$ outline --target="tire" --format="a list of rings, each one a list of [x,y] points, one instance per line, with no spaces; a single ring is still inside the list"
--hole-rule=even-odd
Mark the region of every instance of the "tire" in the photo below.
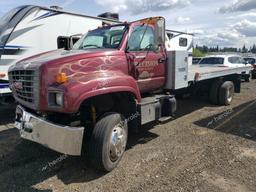
[[[97,169],[102,171],[109,172],[117,166],[121,159],[124,153],[126,147],[128,131],[128,127],[127,123],[124,118],[120,114],[116,113],[107,113],[97,122],[92,133],[90,144],[89,156],[90,160],[92,166]]]
[[[220,88],[219,93],[219,104],[222,105],[230,105],[233,99],[234,91],[234,83],[230,81],[227,81],[223,83]]]
[[[215,105],[218,105],[219,103],[219,90],[222,83],[223,83],[222,80],[217,80],[213,82],[211,86],[210,91],[209,98],[211,103]]]
[[[253,71],[252,74],[252,79],[256,79],[256,71]]]
[[[252,78],[252,72],[250,72],[250,73],[245,75],[245,82],[250,82]]]

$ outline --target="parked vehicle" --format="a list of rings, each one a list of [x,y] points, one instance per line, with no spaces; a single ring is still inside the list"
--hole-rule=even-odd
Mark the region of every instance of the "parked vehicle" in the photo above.
[[[199,64],[199,63],[202,58],[203,57],[193,57],[192,62],[192,64]]]
[[[256,58],[252,57],[248,57],[244,58],[245,61],[253,66],[252,74],[252,78],[255,79],[256,77]]]
[[[176,110],[176,101],[174,93],[183,89],[204,91],[209,92],[211,102],[220,105],[229,105],[232,101],[234,92],[240,93],[241,73],[248,73],[251,68],[246,66],[231,68],[217,67],[213,66],[203,67],[196,65],[188,65],[188,51],[166,51],[165,21],[163,17],[151,17],[128,23],[106,26],[90,31],[76,42],[72,50],[57,50],[36,55],[21,61],[10,67],[9,72],[10,85],[15,99],[19,104],[16,111],[15,127],[19,129],[22,138],[36,142],[56,151],[70,155],[82,155],[84,148],[90,160],[93,167],[106,171],[111,171],[118,165],[125,151],[129,126],[129,131],[138,130],[140,126],[157,120],[163,122],[171,118]]]
[[[241,56],[235,55],[210,55],[212,56],[207,56],[200,60],[199,65],[214,65],[220,67],[226,67],[233,68],[246,66],[250,66],[250,64],[245,61]],[[251,71],[247,72],[249,73],[245,73],[244,72],[243,77],[245,80],[245,81],[249,82],[251,77]]]

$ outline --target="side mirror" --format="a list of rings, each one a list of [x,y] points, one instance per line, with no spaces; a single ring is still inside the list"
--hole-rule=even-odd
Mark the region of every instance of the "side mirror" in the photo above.
[[[165,44],[165,22],[164,18],[160,17],[156,23],[156,41],[158,42],[156,42],[159,47]]]
[[[72,49],[75,43],[81,38],[83,34],[75,34],[71,36],[70,35],[69,48],[70,49]]]

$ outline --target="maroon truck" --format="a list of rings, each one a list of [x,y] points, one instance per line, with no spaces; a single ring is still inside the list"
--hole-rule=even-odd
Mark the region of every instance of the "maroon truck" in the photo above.
[[[240,75],[249,68],[230,69],[205,67],[189,69],[187,62],[187,53],[177,52],[167,53],[165,46],[165,22],[163,17],[153,17],[129,23],[124,23],[110,26],[106,26],[90,31],[75,44],[71,51],[57,50],[37,55],[21,61],[9,69],[10,87],[16,100],[19,104],[16,111],[15,127],[19,129],[22,138],[36,142],[61,153],[72,155],[81,155],[86,150],[94,167],[106,171],[110,171],[115,168],[121,159],[126,147],[129,126],[129,131],[137,130],[139,126],[156,120],[164,121],[172,117],[176,109],[176,101],[174,95],[170,94],[176,90],[180,91],[188,88],[194,90],[197,85],[210,92],[211,101],[217,104],[230,104],[234,92],[240,92]]]

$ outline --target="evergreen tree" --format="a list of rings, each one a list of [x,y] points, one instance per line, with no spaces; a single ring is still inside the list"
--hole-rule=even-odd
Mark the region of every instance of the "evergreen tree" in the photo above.
[[[256,53],[256,45],[254,43],[252,49],[251,47],[251,52],[254,53]]]
[[[248,51],[245,45],[245,43],[242,49],[242,53],[247,53]]]

